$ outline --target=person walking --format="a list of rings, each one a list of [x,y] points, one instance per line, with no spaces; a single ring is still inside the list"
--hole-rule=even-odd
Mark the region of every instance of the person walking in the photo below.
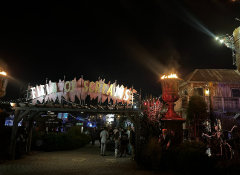
[[[109,134],[108,133],[106,130],[106,127],[104,127],[104,128],[100,135],[101,139],[101,156],[106,156],[105,153],[106,146]]]
[[[94,127],[91,133],[92,142],[92,146],[95,144],[96,136],[97,133],[96,132],[95,127]]]
[[[132,158],[129,160],[134,160],[135,158],[135,136],[134,127],[132,127],[130,131],[129,143],[131,147]]]

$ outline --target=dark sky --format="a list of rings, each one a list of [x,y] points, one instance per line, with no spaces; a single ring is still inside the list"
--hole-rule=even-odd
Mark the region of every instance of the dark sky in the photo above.
[[[240,18],[240,1],[222,0],[174,0],[122,1],[115,0],[111,1],[87,0],[80,3],[71,3],[67,1],[50,1],[46,3],[25,3],[21,1],[8,4],[0,4],[0,55],[2,66],[15,80],[8,83],[7,94],[2,100],[15,99],[19,97],[19,90],[21,85],[26,89],[28,82],[33,86],[45,83],[46,78],[55,82],[64,77],[69,81],[75,78],[79,79],[82,74],[85,80],[96,81],[99,76],[111,82],[115,81],[128,87],[133,85],[136,90],[142,89],[142,97],[146,93],[157,96],[161,94],[161,87],[157,82],[160,76],[169,71],[174,71],[182,78],[195,69],[236,69],[232,64],[231,50],[216,41],[214,37],[221,34],[232,34],[233,30],[240,25],[240,21],[236,21],[235,18]]]

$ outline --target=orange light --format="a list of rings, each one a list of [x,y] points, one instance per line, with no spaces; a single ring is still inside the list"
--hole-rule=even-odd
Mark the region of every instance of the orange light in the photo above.
[[[163,75],[161,78],[161,79],[172,78],[178,78],[176,74],[172,74],[168,76]]]
[[[0,71],[0,74],[5,75],[7,75],[6,72],[2,71],[1,73]]]

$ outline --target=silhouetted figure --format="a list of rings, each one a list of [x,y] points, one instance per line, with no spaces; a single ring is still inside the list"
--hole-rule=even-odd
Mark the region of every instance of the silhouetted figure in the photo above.
[[[97,134],[95,128],[94,127],[91,133],[92,143],[92,147],[95,143],[96,136]]]
[[[181,142],[181,138],[179,137],[177,136],[179,135],[176,135],[175,131],[171,131],[170,142],[170,147],[179,146]]]
[[[170,142],[170,138],[168,134],[167,133],[167,129],[163,129],[162,132],[164,134],[161,134],[159,139],[159,143],[163,149],[168,149],[169,145],[170,145],[169,140]]]

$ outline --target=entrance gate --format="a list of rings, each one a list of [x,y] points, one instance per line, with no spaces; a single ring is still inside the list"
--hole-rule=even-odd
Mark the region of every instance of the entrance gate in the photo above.
[[[69,113],[74,112],[97,113],[101,114],[112,113],[116,114],[125,115],[134,123],[135,129],[136,156],[138,156],[140,143],[140,116],[139,116],[142,111],[139,109],[127,108],[127,105],[122,108],[118,108],[118,106],[115,106],[111,107],[107,106],[107,109],[105,109],[101,106],[94,106],[90,105],[90,107],[86,109],[86,106],[74,106],[62,105],[64,106],[56,105],[52,105],[46,106],[48,105],[37,104],[37,105],[29,107],[30,106],[20,107],[14,107],[15,112],[13,125],[12,130],[11,142],[10,149],[10,159],[14,161],[15,150],[16,140],[16,136],[18,128],[18,124],[23,118],[27,121],[29,122],[29,127],[28,134],[29,132],[27,147],[27,154],[29,154],[31,150],[32,131],[33,127],[33,122],[42,115],[48,111],[55,112]]]

